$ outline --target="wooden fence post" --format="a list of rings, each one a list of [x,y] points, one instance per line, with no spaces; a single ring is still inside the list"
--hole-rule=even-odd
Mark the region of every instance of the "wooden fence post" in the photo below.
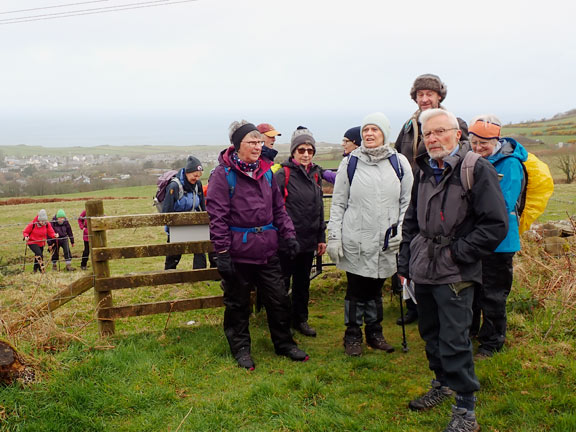
[[[95,217],[104,216],[104,212],[103,201],[99,200],[91,200],[86,202],[86,212],[89,236],[90,249],[90,253],[94,275],[95,279],[110,277],[109,261],[96,261],[92,249],[107,246],[107,240],[106,231],[92,231],[92,226],[90,217]],[[101,317],[101,308],[108,308],[113,306],[112,294],[111,291],[95,291],[96,314],[98,319],[99,334],[103,337],[115,334],[115,325],[112,319]]]

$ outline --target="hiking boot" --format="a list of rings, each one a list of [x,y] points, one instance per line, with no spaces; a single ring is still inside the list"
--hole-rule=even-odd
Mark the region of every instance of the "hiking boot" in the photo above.
[[[493,357],[494,353],[495,352],[486,349],[480,348],[479,348],[476,355],[474,356],[474,360],[479,361],[487,359]]]
[[[416,411],[421,411],[430,409],[438,405],[447,399],[453,396],[453,392],[450,388],[446,386],[442,386],[440,382],[432,379],[431,388],[427,393],[409,402],[409,409]]]
[[[255,364],[252,359],[251,357],[249,348],[245,347],[241,348],[235,356],[236,359],[239,367],[241,367],[250,371],[253,371],[255,368]]]
[[[344,339],[344,343],[345,353],[350,356],[361,356],[362,354],[362,342],[357,340],[348,340]]]
[[[293,328],[305,336],[312,337],[316,337],[317,335],[316,331],[313,327],[312,329],[307,322],[300,322],[302,323],[295,324]]]
[[[53,271],[57,271],[58,269],[57,264],[55,261],[52,265],[52,269]]]
[[[383,335],[375,335],[368,338],[367,336],[366,340],[367,344],[374,349],[382,350],[391,353],[395,351],[395,348],[391,345],[387,343]]]
[[[474,412],[469,411],[465,408],[459,408],[455,406],[452,406],[452,418],[444,432],[475,432],[480,431],[480,427],[476,420]]]
[[[289,358],[294,361],[297,361],[304,362],[310,359],[307,353],[300,349],[296,346],[291,347],[291,348],[277,352],[280,355],[282,355]]]
[[[410,324],[417,321],[418,319],[418,314],[416,311],[408,310],[404,316],[404,324]],[[397,319],[396,324],[398,325],[402,325],[402,317],[401,317]]]
[[[70,272],[75,271],[77,270],[71,266],[73,265],[69,264],[66,264],[66,271]]]
[[[81,270],[86,271],[87,270],[87,266],[81,266],[81,268],[80,266]]]

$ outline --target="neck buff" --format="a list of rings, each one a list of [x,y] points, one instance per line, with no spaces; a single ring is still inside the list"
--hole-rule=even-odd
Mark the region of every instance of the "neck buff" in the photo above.
[[[249,163],[245,162],[240,159],[237,152],[233,152],[231,157],[233,162],[241,171],[246,172],[254,172],[259,166],[259,164],[260,160],[255,161],[257,162]]]

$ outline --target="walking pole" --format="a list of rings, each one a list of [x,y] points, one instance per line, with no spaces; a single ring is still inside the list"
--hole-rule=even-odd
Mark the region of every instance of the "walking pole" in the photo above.
[[[27,239],[23,238],[23,241],[25,241],[25,249],[23,265],[23,273],[25,272],[26,258],[26,257],[28,246],[26,242],[26,240]]]
[[[408,349],[406,337],[405,326],[403,307],[403,297],[402,292],[403,294],[404,285],[406,284],[406,280],[405,279],[401,290],[399,290],[399,299],[400,305],[401,319],[402,329],[403,341],[402,343],[403,349],[402,349],[404,353],[408,352],[409,349]]]

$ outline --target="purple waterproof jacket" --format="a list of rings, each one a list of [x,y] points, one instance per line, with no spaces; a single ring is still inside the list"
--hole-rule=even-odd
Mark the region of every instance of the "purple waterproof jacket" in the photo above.
[[[296,237],[294,226],[284,207],[284,202],[277,184],[274,179],[269,183],[263,174],[272,167],[272,162],[260,157],[260,166],[251,177],[238,169],[230,159],[235,147],[230,147],[220,153],[219,164],[210,176],[206,203],[207,210],[210,218],[210,237],[216,252],[229,251],[233,261],[251,264],[266,264],[269,258],[277,253],[279,236],[285,239]],[[230,227],[245,228],[252,228],[265,226],[272,223],[278,230],[269,229],[258,232],[251,232],[247,234],[244,241],[245,232],[232,231]],[[225,166],[236,172],[236,181],[234,193],[230,198],[230,189],[226,173]]]

